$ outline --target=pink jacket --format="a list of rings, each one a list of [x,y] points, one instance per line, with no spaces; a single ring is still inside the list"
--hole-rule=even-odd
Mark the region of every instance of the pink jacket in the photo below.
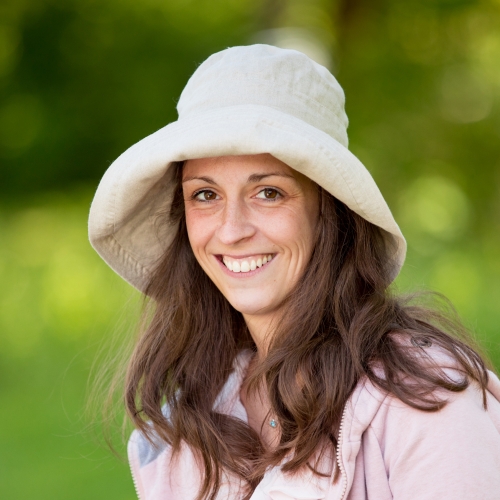
[[[487,412],[483,409],[481,392],[474,384],[461,393],[445,393],[449,402],[440,412],[428,413],[410,408],[394,397],[386,394],[367,380],[360,382],[345,407],[336,455],[323,458],[319,468],[324,472],[334,474],[336,466],[340,468],[340,478],[334,484],[331,477],[319,477],[308,470],[292,477],[284,475],[278,467],[269,470],[252,495],[252,500],[436,500],[500,500],[500,380],[490,371]],[[186,445],[175,460],[171,461],[170,446],[160,442],[153,447],[138,431],[134,431],[129,442],[128,451],[133,477],[140,500],[191,500],[195,498],[200,485],[200,470],[190,449]],[[240,388],[250,359],[249,353],[242,353],[235,362],[235,370],[228,379],[216,403],[219,410],[246,421],[247,416],[239,397]],[[227,476],[217,498],[221,499],[240,499],[238,480]]]

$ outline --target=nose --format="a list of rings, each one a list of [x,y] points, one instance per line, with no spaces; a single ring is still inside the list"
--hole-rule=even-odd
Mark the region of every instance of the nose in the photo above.
[[[217,237],[224,245],[233,245],[250,238],[255,234],[256,228],[252,222],[249,211],[242,199],[234,199],[232,200],[227,200],[223,210],[222,209],[220,224],[217,230]]]

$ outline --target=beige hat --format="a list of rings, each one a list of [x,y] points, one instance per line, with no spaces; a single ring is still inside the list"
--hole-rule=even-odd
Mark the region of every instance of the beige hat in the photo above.
[[[394,248],[392,278],[396,278],[405,258],[406,242],[385,201],[369,172],[349,150],[346,130],[348,122],[344,109],[344,93],[337,81],[326,68],[316,63],[300,52],[266,45],[253,45],[229,48],[214,54],[198,67],[183,90],[177,106],[179,119],[140,141],[122,154],[108,169],[100,182],[91,207],[89,221],[89,237],[92,245],[113,270],[138,289],[143,291],[156,264],[175,235],[176,228],[166,225],[158,226],[156,214],[168,210],[173,192],[161,182],[173,162],[197,158],[268,153],[310,178],[368,221],[384,229]]]

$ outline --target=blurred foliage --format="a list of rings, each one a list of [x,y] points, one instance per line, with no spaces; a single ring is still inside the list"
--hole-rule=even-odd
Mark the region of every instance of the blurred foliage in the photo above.
[[[232,45],[260,42],[301,49],[332,70],[346,91],[350,146],[373,173],[409,241],[408,260],[397,282],[398,289],[433,288],[447,295],[500,369],[500,286],[500,0],[314,0],[144,0],[4,0],[0,5],[0,281],[0,476],[4,498],[68,499],[106,498],[135,498],[127,464],[115,460],[94,438],[85,410],[88,373],[107,340],[126,346],[132,338],[140,297],[108,269],[87,244],[86,220],[93,191],[105,168],[128,146],[176,118],[175,103],[190,74],[209,54]]]
[[[127,464],[119,462],[105,449],[97,427],[85,416],[88,392],[87,381],[94,359],[104,348],[103,339],[126,344],[125,335],[132,339],[139,305],[138,296],[128,286],[116,279],[112,271],[106,268],[87,243],[86,222],[90,192],[74,190],[69,194],[47,193],[40,195],[28,205],[11,210],[4,206],[0,212],[0,272],[2,287],[0,295],[0,472],[3,494],[11,499],[34,498],[86,499],[102,497],[108,491],[111,498],[134,498]]]
[[[3,167],[0,172],[0,185],[3,192],[61,188],[78,181],[94,181],[102,174],[103,168],[129,145],[176,118],[175,103],[186,81],[197,65],[210,54],[228,45],[241,44],[247,40],[252,27],[251,16],[253,9],[249,0],[221,0],[216,5],[210,0],[185,1],[179,0],[164,1],[146,0],[142,2],[110,0],[42,0],[34,1],[4,0],[0,9],[0,88],[3,94],[0,105],[0,142]]]

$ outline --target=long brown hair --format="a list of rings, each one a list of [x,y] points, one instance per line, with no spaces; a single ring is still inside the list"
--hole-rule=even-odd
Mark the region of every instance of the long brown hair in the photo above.
[[[436,397],[436,388],[462,392],[472,379],[478,382],[486,399],[487,371],[481,358],[469,345],[467,333],[460,323],[434,310],[411,304],[390,294],[391,249],[383,230],[371,224],[319,187],[320,213],[315,247],[303,277],[286,300],[282,319],[273,334],[267,355],[252,376],[251,388],[265,382],[273,412],[280,423],[281,439],[274,451],[266,450],[257,433],[242,421],[214,410],[214,402],[232,370],[234,359],[242,349],[255,347],[240,313],[231,306],[199,266],[190,247],[186,228],[182,190],[182,163],[174,171],[176,186],[171,211],[163,216],[163,223],[178,225],[176,236],[150,279],[146,294],[150,297],[151,313],[130,361],[126,384],[126,407],[136,427],[152,440],[154,435],[171,445],[175,454],[183,441],[187,443],[201,460],[204,473],[199,498],[215,498],[221,483],[222,471],[226,470],[241,478],[248,499],[268,467],[280,464],[287,455],[291,457],[282,468],[284,472],[294,473],[310,463],[315,452],[327,443],[337,444],[336,436],[345,404],[359,381],[365,377],[410,406],[425,411],[437,411],[447,402]],[[450,378],[425,356],[425,346],[432,343],[454,359],[464,376],[458,381]],[[165,404],[169,407],[168,419],[161,408]]]

